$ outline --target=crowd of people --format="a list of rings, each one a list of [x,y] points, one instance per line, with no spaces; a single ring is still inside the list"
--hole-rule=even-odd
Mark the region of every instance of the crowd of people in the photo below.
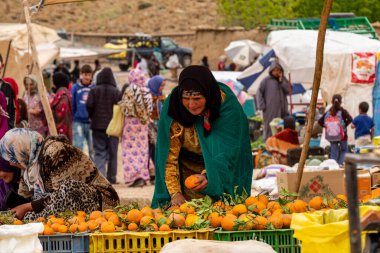
[[[46,216],[69,209],[78,209],[88,212],[116,206],[120,201],[112,184],[117,184],[117,171],[118,147],[120,141],[124,183],[130,187],[139,187],[151,184],[154,177],[155,190],[152,202],[153,207],[181,204],[188,200],[206,195],[218,200],[225,193],[233,195],[245,191],[250,192],[253,168],[247,116],[232,90],[224,84],[217,82],[209,68],[206,57],[201,65],[194,65],[184,68],[179,77],[178,84],[167,98],[163,93],[165,79],[156,72],[144,72],[142,63],[128,72],[128,81],[120,90],[111,68],[96,65],[96,71],[88,64],[81,66],[77,62],[71,73],[61,64],[55,69],[51,79],[54,85],[52,91],[47,94],[59,136],[51,136],[37,87],[37,79],[31,75],[24,77],[25,96],[18,97],[18,83],[10,77],[0,79],[0,210],[12,209],[19,218],[33,219],[39,216]],[[276,163],[287,164],[286,149],[300,146],[295,120],[288,112],[287,98],[289,82],[283,75],[283,68],[273,61],[268,77],[263,80],[256,94],[258,109],[263,111],[264,129],[264,140]],[[347,150],[347,126],[352,123],[358,146],[370,143],[374,125],[372,119],[367,115],[368,105],[365,101],[359,105],[360,115],[353,119],[342,106],[342,96],[334,95],[332,99],[332,107],[320,117],[318,124],[326,129],[326,139],[331,143],[331,158],[342,164]],[[121,136],[111,136],[106,133],[112,119],[115,105],[119,106],[123,117]],[[269,123],[276,117],[284,118],[284,129],[273,136]],[[183,186],[188,175],[196,177],[196,187],[189,189]]]

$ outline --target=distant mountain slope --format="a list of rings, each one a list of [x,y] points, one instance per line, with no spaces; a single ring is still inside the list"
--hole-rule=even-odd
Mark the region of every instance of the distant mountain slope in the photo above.
[[[87,2],[48,6],[43,9],[33,18],[37,23],[57,29],[64,29],[68,31],[85,32],[133,33],[138,32],[151,33],[155,32],[160,33],[173,33],[190,31],[192,27],[203,25],[218,25],[217,8],[217,0],[98,0]],[[6,14],[0,16],[0,22],[24,22],[22,4],[22,0],[1,0],[0,8],[0,12]],[[38,0],[30,0],[32,4],[38,3]]]

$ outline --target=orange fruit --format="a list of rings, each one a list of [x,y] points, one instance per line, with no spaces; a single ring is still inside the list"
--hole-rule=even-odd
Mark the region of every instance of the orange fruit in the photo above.
[[[53,223],[57,223],[61,225],[64,225],[65,223],[64,219],[62,218],[57,218],[53,217],[50,219],[52,222]]]
[[[13,221],[13,225],[23,225],[24,224],[23,221],[16,219]]]
[[[270,201],[269,203],[268,201],[267,208],[272,214],[275,210],[281,209],[281,204],[280,206],[279,202],[274,201]]]
[[[140,225],[143,226],[148,226],[150,224],[155,223],[155,221],[153,217],[151,216],[143,216],[140,221]]]
[[[55,232],[49,225],[45,224],[44,227],[43,235],[53,235]]]
[[[158,231],[159,229],[157,225],[158,224],[153,223],[151,224],[149,224],[146,228],[146,230],[151,231]]]
[[[113,214],[109,217],[108,221],[111,222],[116,226],[120,226],[121,224],[121,222],[117,214],[115,213]]]
[[[67,233],[68,231],[68,227],[65,225],[59,225],[59,227],[58,232],[63,233]]]
[[[152,211],[153,217],[157,218],[157,216],[162,215],[162,210],[159,208],[154,209]]]
[[[296,213],[297,211],[294,205],[295,204],[290,202],[285,205],[285,206],[289,211],[289,213]]]
[[[135,209],[131,209],[127,214],[127,218],[129,222],[132,222],[139,223],[141,219],[143,216],[143,215],[140,210]]]
[[[208,216],[208,220],[210,220],[210,225],[215,228],[219,227],[221,226],[221,222],[223,218],[223,216],[220,216],[218,212],[214,212],[212,213]]]
[[[159,231],[171,231],[171,229],[169,225],[167,224],[163,224],[159,227]]]
[[[71,226],[70,224],[69,231],[72,233],[76,233],[78,230],[78,226],[80,225],[76,224],[72,224]]]
[[[232,210],[232,213],[236,216],[240,216],[240,215],[248,212],[247,207],[243,204],[237,204],[239,205],[235,205]]]
[[[107,221],[104,217],[100,217],[94,220],[100,225],[105,222]]]
[[[252,196],[248,197],[245,201],[246,206],[250,206],[256,203],[257,201],[258,203],[258,199],[255,197]]]
[[[99,218],[103,218],[104,215],[103,214],[101,211],[95,211],[91,212],[91,213],[89,217],[90,220],[95,220]]]
[[[267,223],[268,225],[268,221],[265,217],[261,216],[256,216],[253,221],[254,225],[254,228],[260,230],[266,229]]]
[[[51,227],[54,231],[55,232],[59,232],[59,228],[61,225],[57,223],[53,223],[51,226]]]
[[[138,230],[138,225],[135,223],[133,222],[128,225],[128,230],[130,231],[134,231]]]
[[[290,214],[282,214],[283,228],[290,228],[291,221],[292,219],[292,215]]]
[[[275,229],[280,229],[284,226],[283,225],[282,215],[278,215],[280,214],[276,215],[273,215],[269,217],[268,221],[272,224]]]
[[[75,216],[71,217],[73,218],[68,219],[68,223],[71,224],[79,224],[79,223],[84,221],[84,217],[80,216],[81,217]]]
[[[253,212],[258,213],[259,213],[265,209],[266,209],[266,204],[262,203],[264,202],[259,201],[254,204],[248,207],[250,208],[247,208]]]
[[[171,215],[170,213],[169,220],[171,224],[172,222],[173,226],[178,227],[183,227],[185,224],[186,219],[185,218],[183,215],[175,213],[172,213]]]
[[[88,224],[88,228],[91,232],[92,231],[96,230],[99,226],[99,224],[94,220],[89,220],[87,224]]]
[[[78,231],[81,232],[87,232],[88,228],[88,224],[85,222],[81,222],[78,226]]]
[[[344,201],[347,202],[347,198],[346,195],[341,194],[337,194],[339,195],[336,195],[336,198]]]
[[[198,177],[194,175],[192,175],[188,177],[185,180],[185,184],[186,188],[190,189],[194,189],[196,187],[201,183],[199,182],[198,181]]]
[[[152,207],[151,209],[149,206],[145,206],[145,207],[141,209],[141,214],[142,212],[143,216],[154,216],[153,213]]]
[[[190,214],[194,214],[195,212],[195,211],[194,207],[190,206],[186,203],[183,203],[180,207],[180,212]]]
[[[77,216],[78,216],[86,218],[87,216],[87,214],[83,211],[77,211]]]
[[[244,224],[242,227],[240,224],[238,230],[252,230],[254,226],[253,219],[254,218],[246,214],[243,214],[239,216],[238,221],[240,221],[244,223]]]
[[[107,222],[109,221],[105,222],[101,224],[101,228],[100,231],[104,233],[109,233],[114,232],[116,231],[115,226],[112,222]]]
[[[269,200],[267,196],[265,195],[259,195],[258,197],[258,201],[259,201],[263,202],[267,207],[267,205],[269,202]]]
[[[194,225],[197,220],[199,220],[200,217],[194,214],[190,214],[188,215],[187,216],[185,221],[185,225],[186,227],[190,227]]]
[[[103,211],[103,215],[106,220],[110,220],[109,219],[112,215],[116,215],[116,214],[113,210],[109,209],[107,209]]]
[[[231,231],[235,230],[235,222],[237,218],[237,217],[231,214],[227,214],[226,217],[225,215],[221,221],[221,226],[223,230],[227,231]]]
[[[43,217],[39,217],[35,220],[38,222],[42,222],[45,223],[46,221],[47,220]]]
[[[220,201],[215,202],[212,207],[216,209],[224,209],[225,207],[225,206],[224,202],[223,202],[219,200]]]
[[[308,205],[305,201],[297,199],[297,200],[294,201],[294,207],[297,213],[299,213],[306,212],[307,210]]]
[[[320,196],[315,196],[317,197],[313,197],[309,202],[309,207],[315,210],[320,210],[323,206],[323,198]]]

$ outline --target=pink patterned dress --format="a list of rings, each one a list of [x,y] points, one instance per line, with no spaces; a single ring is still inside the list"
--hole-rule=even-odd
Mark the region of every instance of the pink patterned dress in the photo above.
[[[141,71],[137,69],[133,69],[128,76],[130,84],[126,89],[120,103],[124,116],[124,122],[123,133],[121,141],[122,149],[122,156],[124,176],[124,180],[126,184],[133,184],[137,179],[142,179],[146,182],[150,180],[149,169],[149,151],[148,128],[149,119],[152,109],[152,98],[148,88],[145,85],[145,78]]]

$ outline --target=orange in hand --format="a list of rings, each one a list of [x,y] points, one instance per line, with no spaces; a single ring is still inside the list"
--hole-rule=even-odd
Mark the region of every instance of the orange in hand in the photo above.
[[[193,175],[190,176],[185,179],[185,184],[186,188],[190,189],[194,189],[196,187],[200,184],[200,182],[197,176]]]

